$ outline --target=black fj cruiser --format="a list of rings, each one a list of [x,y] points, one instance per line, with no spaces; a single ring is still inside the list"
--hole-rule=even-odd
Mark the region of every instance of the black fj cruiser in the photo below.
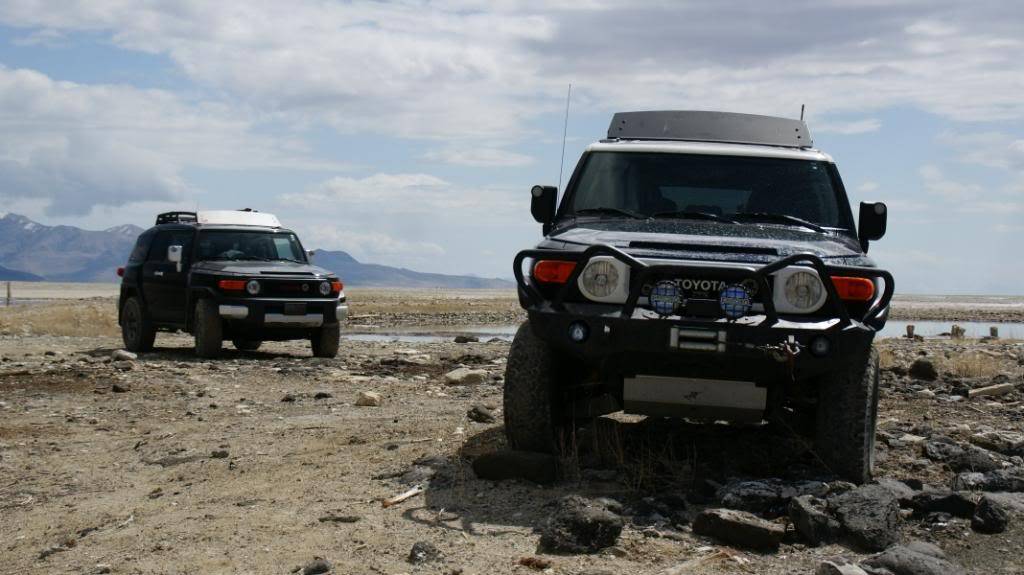
[[[878,356],[871,343],[886,321],[894,285],[892,276],[867,258],[868,242],[883,237],[886,225],[886,205],[862,202],[856,228],[834,160],[814,148],[804,121],[752,115],[709,112],[633,112],[615,114],[606,139],[589,146],[572,175],[559,205],[555,187],[533,187],[531,213],[543,226],[545,238],[535,249],[520,252],[513,261],[520,302],[530,318],[516,333],[507,363],[504,398],[505,430],[513,447],[548,452],[567,444],[566,433],[590,418],[614,411],[715,420],[787,421],[813,438],[817,455],[834,473],[859,484],[871,478],[878,397]]]
[[[315,357],[336,357],[338,349],[340,324],[347,316],[348,309],[341,281],[333,274],[312,264],[294,232],[282,228],[274,215],[247,210],[234,211],[172,212],[158,215],[155,226],[140,235],[125,267],[117,271],[123,277],[119,301],[119,320],[126,349],[133,351],[152,350],[156,332],[182,330],[194,334],[196,355],[213,358],[220,353],[223,339],[230,339],[238,350],[254,351],[266,340],[310,339]]]

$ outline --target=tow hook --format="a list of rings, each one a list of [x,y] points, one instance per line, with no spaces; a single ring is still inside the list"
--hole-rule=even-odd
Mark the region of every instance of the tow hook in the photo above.
[[[758,346],[759,349],[780,363],[786,363],[788,372],[791,379],[794,379],[795,365],[795,359],[801,352],[804,346],[797,342],[794,336],[789,336],[787,340],[778,344]]]

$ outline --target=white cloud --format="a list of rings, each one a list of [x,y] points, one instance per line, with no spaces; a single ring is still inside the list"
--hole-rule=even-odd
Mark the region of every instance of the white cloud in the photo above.
[[[880,120],[872,118],[845,122],[831,121],[827,121],[815,123],[813,133],[834,133],[844,135],[850,135],[867,133],[876,131],[880,129],[882,125]]]
[[[924,165],[919,170],[925,192],[946,200],[968,200],[978,197],[982,190],[981,186],[976,184],[959,182],[950,179],[939,167],[932,165]]]
[[[519,167],[532,164],[535,160],[530,156],[509,151],[500,148],[488,147],[468,147],[449,147],[430,151],[423,155],[425,159],[449,164],[476,167]]]
[[[303,242],[318,249],[339,250],[346,251],[361,261],[373,263],[383,261],[427,262],[445,255],[445,249],[436,243],[427,241],[408,241],[384,233],[373,231],[357,231],[342,229],[329,225],[319,225],[308,228],[304,234]]]
[[[861,193],[871,193],[877,191],[880,187],[878,183],[874,181],[865,181],[857,186],[857,191]]]
[[[188,102],[173,94],[157,90],[142,90],[126,86],[88,85],[56,81],[40,73],[27,70],[11,70],[0,66],[0,198],[41,198],[49,200],[47,211],[53,215],[87,214],[93,206],[116,206],[149,200],[182,200],[193,191],[180,175],[187,166],[221,169],[279,166],[295,168],[335,168],[339,166],[307,159],[303,146],[291,138],[274,138],[254,134],[255,121],[228,106]]]

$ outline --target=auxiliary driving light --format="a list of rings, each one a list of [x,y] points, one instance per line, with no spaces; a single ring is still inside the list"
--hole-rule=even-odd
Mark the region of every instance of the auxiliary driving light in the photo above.
[[[245,288],[248,294],[255,296],[260,293],[261,289],[261,283],[257,280],[250,280],[245,284]]]
[[[675,312],[680,302],[680,292],[679,287],[675,281],[667,280],[663,280],[655,284],[651,290],[649,296],[649,302],[654,311],[661,315],[670,315]]]
[[[589,337],[589,328],[584,322],[576,321],[569,325],[569,338],[576,343],[583,343]]]
[[[820,357],[827,355],[830,351],[831,345],[830,341],[825,336],[817,336],[810,342],[810,350],[813,355]]]

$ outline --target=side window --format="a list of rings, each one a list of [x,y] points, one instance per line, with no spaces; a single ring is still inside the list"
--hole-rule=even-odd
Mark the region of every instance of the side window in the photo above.
[[[146,260],[148,262],[167,262],[167,257],[168,247],[174,245],[179,245],[183,246],[183,251],[184,259],[188,260],[191,253],[192,233],[189,231],[159,231],[153,241]]]
[[[134,263],[138,263],[143,262],[146,258],[149,246],[154,235],[154,231],[148,231],[142,233],[139,237],[129,257],[129,262]]]

